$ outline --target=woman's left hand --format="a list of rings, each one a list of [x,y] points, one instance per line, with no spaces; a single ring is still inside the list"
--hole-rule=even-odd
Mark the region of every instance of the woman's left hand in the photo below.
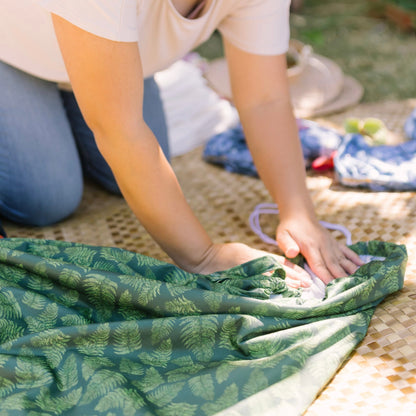
[[[278,245],[288,259],[296,257],[299,253],[303,255],[312,271],[326,284],[334,279],[347,276],[355,272],[364,263],[356,253],[343,244],[335,240],[330,233],[317,222],[307,219],[294,218],[289,220],[282,220],[277,229],[276,238]]]

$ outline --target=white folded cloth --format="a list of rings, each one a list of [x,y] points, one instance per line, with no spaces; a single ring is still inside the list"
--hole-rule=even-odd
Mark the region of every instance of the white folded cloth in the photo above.
[[[235,125],[238,121],[237,111],[229,101],[221,98],[209,86],[203,75],[203,71],[197,64],[181,59],[165,70],[155,74],[155,80],[159,87],[165,111],[171,155],[176,156],[183,154],[203,144],[211,137]]]

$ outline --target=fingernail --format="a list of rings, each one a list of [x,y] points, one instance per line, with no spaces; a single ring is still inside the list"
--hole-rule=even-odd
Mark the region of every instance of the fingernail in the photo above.
[[[294,248],[290,248],[288,249],[287,249],[285,253],[286,257],[292,258],[296,256],[298,253],[298,251]]]

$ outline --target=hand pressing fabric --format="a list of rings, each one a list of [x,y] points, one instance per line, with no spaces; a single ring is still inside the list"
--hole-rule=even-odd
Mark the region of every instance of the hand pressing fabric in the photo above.
[[[335,240],[329,232],[318,223],[297,218],[289,220],[281,220],[277,230],[276,239],[279,246],[287,258],[293,258],[300,254],[304,256],[312,271],[326,284],[337,278],[345,277],[352,274],[364,263],[356,253],[343,244]]]
[[[292,263],[284,257],[264,251],[251,248],[245,244],[239,243],[229,243],[225,244],[212,244],[204,257],[195,269],[189,271],[193,273],[206,274],[210,274],[219,271],[226,270],[255,259],[266,256],[271,256],[277,260],[282,266],[286,274],[286,281],[287,285],[293,288],[308,287],[313,283],[308,273],[299,266]]]

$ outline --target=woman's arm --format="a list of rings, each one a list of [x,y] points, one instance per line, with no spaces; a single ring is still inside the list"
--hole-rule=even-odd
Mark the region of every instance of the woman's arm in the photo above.
[[[239,243],[223,244],[214,244],[201,225],[187,203],[172,169],[163,154],[153,134],[142,119],[143,79],[138,43],[117,42],[98,37],[77,27],[57,16],[52,16],[58,40],[76,98],[86,121],[94,133],[98,147],[113,171],[118,184],[127,202],[137,217],[149,233],[175,262],[184,269],[193,272],[208,273],[228,268],[267,254]],[[294,280],[293,286],[299,286],[310,278],[300,269],[287,264],[288,275]]]
[[[315,215],[313,205],[306,187],[306,177],[300,142],[298,138],[297,127],[291,104],[287,74],[286,59],[285,55],[273,56],[261,56],[244,52],[225,40],[225,49],[228,62],[234,101],[238,110],[250,150],[260,176],[280,210],[280,222],[277,232],[277,242],[287,257],[292,258],[301,252],[305,257],[313,271],[326,283],[333,279],[352,273],[361,262],[358,256],[346,247],[334,241],[329,233],[321,227]]]
[[[85,119],[94,134],[98,147],[112,169],[123,195],[135,214],[151,235],[172,258],[181,266],[191,268],[199,264],[212,244],[208,236],[186,202],[172,169],[163,154],[153,134],[142,119],[143,81],[140,57],[137,43],[117,42],[98,37],[77,27],[57,16],[53,16],[54,26],[74,92]]]

